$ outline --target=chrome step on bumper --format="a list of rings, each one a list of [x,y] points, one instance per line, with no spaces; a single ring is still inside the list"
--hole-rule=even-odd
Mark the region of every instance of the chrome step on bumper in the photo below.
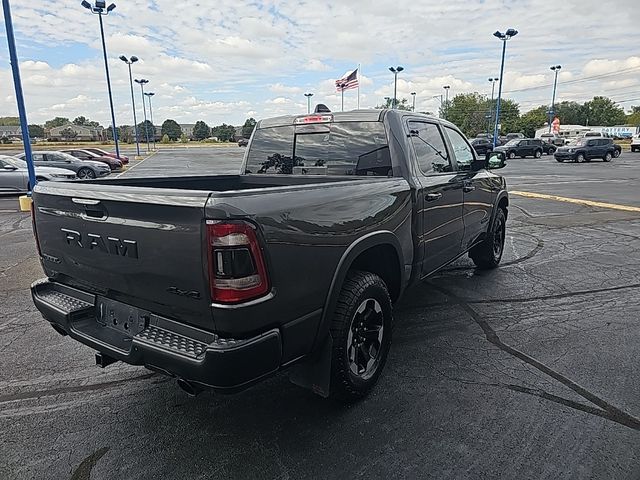
[[[32,284],[32,295],[35,305],[56,330],[63,333],[111,358],[135,365],[143,365],[195,383],[226,391],[240,390],[278,369],[283,354],[279,329],[272,329],[260,335],[245,339],[223,338],[212,332],[205,331],[128,305],[55,282],[44,280]],[[113,325],[105,319],[102,309],[105,304],[111,306],[117,311],[137,312],[135,316],[145,321],[136,324],[136,329],[127,331],[120,325]],[[97,363],[103,367],[110,363],[103,360]]]

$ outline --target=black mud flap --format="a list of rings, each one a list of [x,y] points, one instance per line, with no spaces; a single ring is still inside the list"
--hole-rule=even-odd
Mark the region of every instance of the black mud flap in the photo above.
[[[331,335],[327,335],[325,340],[322,345],[314,355],[304,362],[294,366],[291,368],[289,378],[292,383],[301,387],[308,389],[325,398],[329,397],[330,391],[331,363],[332,349],[332,339]]]

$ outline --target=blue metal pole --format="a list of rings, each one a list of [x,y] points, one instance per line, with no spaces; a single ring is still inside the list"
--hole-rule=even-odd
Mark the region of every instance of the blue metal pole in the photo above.
[[[100,27],[101,37],[102,42],[104,59],[108,91],[111,112],[112,122],[113,136],[115,145],[116,155],[119,159],[120,156],[118,137],[116,124],[114,110],[112,94],[108,64],[106,45],[105,41],[103,25],[102,14],[98,14]]]
[[[129,74],[130,78],[130,83],[132,103],[134,122],[134,128],[135,138],[136,142],[137,156],[140,157],[140,153],[138,133],[137,124],[134,93],[133,88],[133,83],[131,67],[131,63],[128,63]]]
[[[500,118],[501,96],[502,89],[503,77],[505,58],[506,46],[507,40],[502,38],[503,44],[502,55],[500,75],[499,84],[499,88],[497,100],[496,111],[496,117],[494,131],[493,142],[493,146],[495,149],[498,133],[498,127]]]
[[[10,9],[9,0],[2,0],[9,52],[18,109],[22,136],[25,153],[25,159],[27,164],[29,179],[29,190],[28,195],[31,196],[31,191],[37,182],[33,163],[31,146],[23,94],[20,75],[14,34]]]
[[[558,69],[555,69],[555,75],[553,91],[552,98],[552,103],[549,115],[549,133],[551,132],[553,117],[555,113],[555,100],[557,81],[558,73]]]

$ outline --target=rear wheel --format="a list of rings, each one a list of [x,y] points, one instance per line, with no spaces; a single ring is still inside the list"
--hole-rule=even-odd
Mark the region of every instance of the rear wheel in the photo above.
[[[563,163],[564,160],[560,158],[556,158],[556,161],[560,163]]]
[[[578,163],[582,163],[585,162],[585,158],[584,154],[580,153],[576,156],[576,160]]]
[[[534,157],[537,159],[541,158],[542,154],[542,151],[538,150],[537,149],[534,153]]]
[[[622,152],[616,149],[614,149],[613,156],[614,158],[618,158],[620,155],[621,153]]]
[[[330,396],[343,401],[354,401],[366,395],[376,383],[385,364],[391,342],[393,322],[392,306],[386,285],[380,277],[368,272],[354,271],[349,273],[342,288],[330,330],[333,341],[331,368]]]
[[[487,234],[487,238],[479,244],[474,247],[470,250],[469,255],[472,260],[479,269],[492,269],[497,267],[500,263],[504,248],[506,229],[506,218],[505,211],[499,207],[491,229]]]
[[[605,163],[606,162],[610,162],[612,159],[612,154],[609,152],[607,152],[603,159]]]
[[[94,172],[89,168],[84,167],[80,169],[79,169],[77,173],[78,178],[83,179],[94,179],[96,176]]]
[[[511,159],[515,159],[516,155],[515,152],[512,151],[508,153],[508,158]]]

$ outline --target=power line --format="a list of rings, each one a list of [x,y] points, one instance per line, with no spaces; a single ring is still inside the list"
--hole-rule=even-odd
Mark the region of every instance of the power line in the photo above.
[[[640,70],[640,66],[638,66],[605,73],[561,82],[558,82],[558,85],[566,85],[579,83],[605,78],[622,74],[630,73],[634,71]],[[552,87],[554,85],[551,83],[538,86],[511,90],[502,93],[513,93],[536,90],[541,89]]]

